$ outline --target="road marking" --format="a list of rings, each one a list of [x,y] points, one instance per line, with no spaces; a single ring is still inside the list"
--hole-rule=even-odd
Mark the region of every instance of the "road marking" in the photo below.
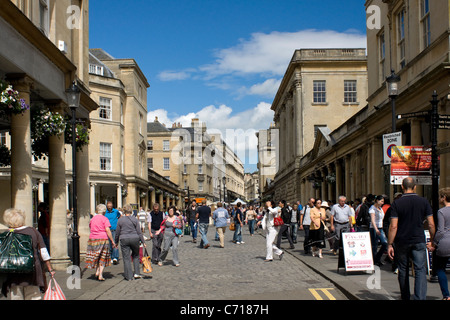
[[[316,300],[324,300],[318,292],[319,291],[320,291],[330,300],[336,300],[336,298],[328,291],[331,290],[335,290],[332,288],[318,288],[314,289],[310,288],[309,290]]]

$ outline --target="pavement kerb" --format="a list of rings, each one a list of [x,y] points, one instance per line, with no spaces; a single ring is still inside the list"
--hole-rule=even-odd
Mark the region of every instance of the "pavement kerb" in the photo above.
[[[335,286],[350,300],[360,300],[359,298],[354,295],[348,290],[337,282],[335,281],[331,278],[327,276],[319,270],[313,266],[309,264],[291,252],[287,250],[283,251],[301,262],[310,269],[318,274],[322,277],[329,281]],[[260,233],[260,237],[261,236],[266,239],[265,235]]]

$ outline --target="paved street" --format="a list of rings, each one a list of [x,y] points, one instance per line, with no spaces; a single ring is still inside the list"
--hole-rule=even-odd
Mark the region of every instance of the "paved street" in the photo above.
[[[179,253],[181,266],[177,268],[172,265],[172,257],[170,252],[164,267],[154,265],[152,274],[141,279],[130,281],[124,281],[122,263],[107,268],[104,275],[107,280],[101,283],[94,279],[94,270],[86,270],[81,280],[81,289],[68,289],[67,284],[70,275],[62,271],[58,271],[56,277],[68,300],[186,300],[190,301],[225,300],[240,301],[258,300],[401,300],[396,274],[391,271],[391,264],[386,264],[374,274],[363,272],[347,272],[342,268],[337,271],[338,257],[331,254],[328,248],[324,250],[324,259],[303,254],[303,232],[299,232],[298,242],[295,249],[290,250],[287,240],[282,240],[282,248],[286,252],[282,261],[276,259],[270,263],[265,263],[265,238],[261,233],[251,237],[245,227],[243,233],[245,244],[239,245],[231,243],[233,232],[227,230],[225,248],[220,248],[218,242],[214,241],[214,228],[210,227],[208,235],[211,245],[210,249],[199,249],[198,244],[193,244],[191,236],[181,238]],[[442,297],[438,283],[428,283],[427,300],[440,300]],[[410,276],[411,290],[414,286],[412,272]],[[151,241],[146,242],[151,249]]]
[[[66,274],[59,274],[60,282],[68,299],[87,300],[95,299],[102,300],[176,300],[180,299],[187,300],[291,300],[332,299],[341,300],[346,298],[331,282],[325,279],[309,268],[297,258],[289,254],[285,254],[282,261],[276,259],[270,263],[265,263],[265,238],[261,235],[249,236],[247,229],[243,233],[245,244],[238,245],[231,242],[233,233],[227,230],[225,248],[220,248],[218,242],[214,240],[215,229],[209,228],[208,238],[212,240],[210,249],[199,249],[198,244],[193,244],[189,235],[180,239],[179,253],[181,266],[177,268],[173,266],[170,252],[164,266],[154,265],[151,277],[126,282],[123,278],[123,265],[112,266],[107,268],[105,274],[106,281],[101,283],[93,279],[94,270],[87,270],[83,277],[81,290],[64,290]],[[151,242],[147,243],[151,248]]]

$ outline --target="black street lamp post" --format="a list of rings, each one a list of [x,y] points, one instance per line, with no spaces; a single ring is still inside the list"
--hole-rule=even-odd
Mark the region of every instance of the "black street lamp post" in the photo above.
[[[66,91],[67,97],[68,105],[72,112],[72,117],[71,121],[72,129],[72,173],[73,187],[72,191],[73,197],[73,223],[72,246],[72,261],[73,265],[80,266],[80,252],[78,228],[77,196],[76,155],[76,111],[79,106],[81,93],[78,87],[74,81],[70,88]]]
[[[226,185],[226,179],[225,175],[222,179],[223,185],[223,200],[225,204],[226,201],[226,195],[225,191]]]
[[[399,83],[401,79],[398,75],[395,74],[394,70],[391,70],[391,74],[390,76],[386,78],[386,83],[388,94],[388,95],[391,99],[392,117],[392,133],[396,132],[396,99],[399,93],[398,86]]]

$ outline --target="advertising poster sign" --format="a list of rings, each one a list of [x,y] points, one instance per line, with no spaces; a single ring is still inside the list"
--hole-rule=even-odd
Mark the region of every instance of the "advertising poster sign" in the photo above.
[[[371,245],[370,232],[351,232],[349,233],[342,233],[344,255],[345,261],[345,265],[346,271],[373,271],[374,269],[373,258]]]
[[[431,177],[432,157],[431,149],[427,149],[422,146],[392,146],[391,167],[391,184],[400,185],[405,177],[413,177],[417,185],[431,185],[432,181]]]
[[[392,148],[392,147],[397,146],[401,146],[402,144],[402,132],[397,132],[395,133],[394,133],[383,135],[383,159],[384,165],[388,165],[391,164]]]

